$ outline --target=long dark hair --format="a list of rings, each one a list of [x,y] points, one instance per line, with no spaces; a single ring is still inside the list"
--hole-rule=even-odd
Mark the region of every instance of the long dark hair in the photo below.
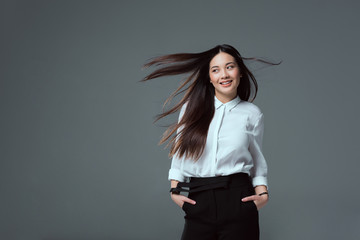
[[[218,45],[211,49],[200,53],[181,53],[165,55],[150,59],[142,68],[146,68],[154,65],[161,67],[143,78],[141,82],[160,77],[187,73],[191,73],[189,77],[175,90],[165,102],[163,107],[176,96],[185,91],[184,97],[171,109],[156,116],[154,123],[164,117],[177,111],[186,103],[186,109],[180,121],[171,125],[164,133],[158,145],[165,143],[174,133],[176,133],[165,147],[172,143],[169,155],[170,158],[177,152],[179,159],[185,154],[185,158],[191,158],[197,161],[200,157],[204,150],[209,126],[215,112],[214,101],[215,90],[213,85],[210,83],[209,70],[210,61],[220,52],[224,52],[229,54],[234,57],[240,69],[242,75],[240,83],[237,89],[237,94],[242,100],[249,101],[253,92],[253,96],[250,102],[254,101],[256,97],[258,89],[258,85],[254,76],[245,65],[243,60],[254,60],[273,65],[277,65],[281,63],[273,63],[263,60],[255,58],[243,58],[235,48],[226,44],[222,45]],[[182,126],[184,127],[180,131],[176,131]],[[190,85],[184,88],[189,82]]]

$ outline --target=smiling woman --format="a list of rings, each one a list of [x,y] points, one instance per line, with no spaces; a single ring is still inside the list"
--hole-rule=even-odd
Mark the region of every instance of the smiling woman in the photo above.
[[[243,60],[250,59],[273,65],[277,64],[253,58],[243,58],[233,46],[223,44],[201,53],[181,53],[162,56],[153,59],[143,66],[148,67],[153,65],[162,66],[140,81],[145,81],[159,77],[187,73],[191,73],[185,82],[166,100],[165,104],[178,94],[183,87],[190,83],[184,96],[176,106],[166,112],[158,115],[155,122],[164,117],[180,109],[178,121],[166,130],[160,144],[164,143],[176,132],[170,140],[171,148],[169,155],[172,159],[168,177],[171,182],[171,198],[185,213],[185,223],[182,235],[182,240],[191,240],[240,239],[255,240],[259,239],[259,231],[258,210],[268,202],[267,181],[267,163],[262,153],[262,143],[264,127],[264,117],[260,108],[253,103],[257,93],[258,86],[255,78],[245,65]],[[183,191],[189,192],[188,197],[179,193]],[[249,100],[252,94],[253,98]]]

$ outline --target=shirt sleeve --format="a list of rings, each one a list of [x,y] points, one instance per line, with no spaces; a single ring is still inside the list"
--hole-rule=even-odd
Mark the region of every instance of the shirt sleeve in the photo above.
[[[262,147],[264,128],[264,117],[263,113],[260,113],[256,119],[255,122],[252,134],[252,138],[250,142],[249,149],[252,156],[253,160],[254,167],[251,169],[250,174],[252,178],[252,183],[254,187],[260,185],[264,185],[268,188],[267,177],[267,164],[262,152]]]
[[[171,161],[171,165],[168,176],[168,180],[176,180],[182,182],[184,182],[185,178],[182,173],[181,169],[181,165],[183,160],[183,158],[179,158],[177,153],[175,154],[174,154]],[[180,121],[185,111],[187,103],[185,103],[181,108],[178,119],[178,124]],[[180,126],[177,130],[177,133],[179,133],[183,127],[184,126]]]

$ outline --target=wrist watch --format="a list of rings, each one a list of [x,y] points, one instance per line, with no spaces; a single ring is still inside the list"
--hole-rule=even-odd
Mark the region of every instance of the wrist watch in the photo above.
[[[263,192],[257,195],[261,196],[267,194],[265,195],[269,195],[268,192]]]
[[[180,194],[180,191],[176,188],[171,188],[170,191],[172,194]]]

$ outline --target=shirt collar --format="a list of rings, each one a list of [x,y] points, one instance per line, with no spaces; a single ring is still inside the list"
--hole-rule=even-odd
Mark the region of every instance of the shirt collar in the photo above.
[[[237,94],[235,98],[228,102],[224,103],[222,103],[214,94],[214,101],[215,107],[217,110],[220,106],[224,105],[228,111],[232,111],[230,110],[235,107],[237,104],[241,102],[241,100],[239,96]]]

